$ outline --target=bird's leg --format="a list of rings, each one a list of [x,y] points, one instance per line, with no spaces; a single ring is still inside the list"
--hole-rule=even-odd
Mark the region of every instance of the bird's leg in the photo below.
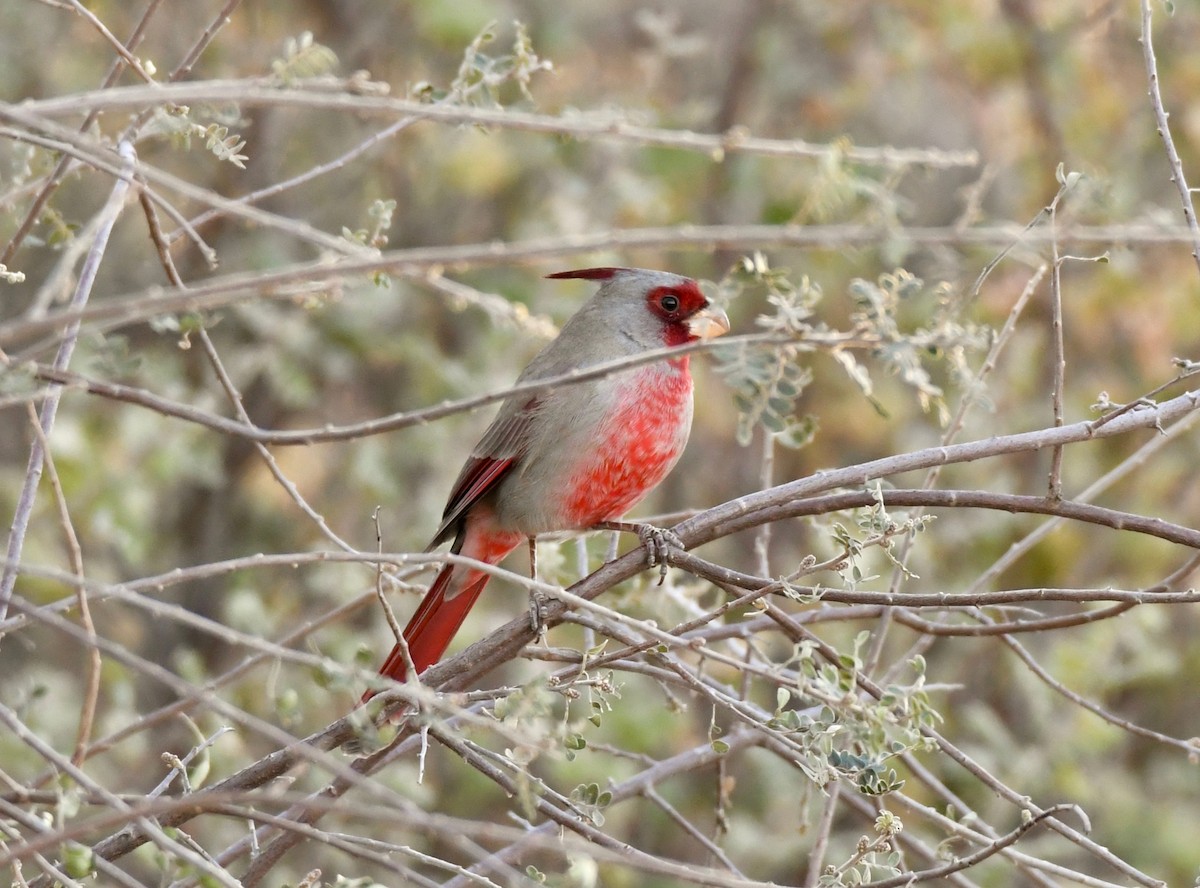
[[[546,633],[545,616],[545,609],[546,605],[545,596],[540,589],[531,586],[530,593],[530,625],[537,637],[536,641],[540,642],[544,641]],[[537,562],[536,537],[530,536],[528,540],[530,567],[530,577],[535,583],[538,581]]]
[[[670,528],[662,528],[646,523],[637,522],[605,521],[593,525],[591,529],[636,533],[647,552],[647,562],[650,567],[659,566],[659,586],[664,582],[668,569],[669,553],[672,548],[684,549],[683,541]]]

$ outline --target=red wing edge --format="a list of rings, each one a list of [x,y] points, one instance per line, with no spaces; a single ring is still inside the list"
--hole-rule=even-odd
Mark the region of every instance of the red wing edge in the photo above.
[[[527,443],[529,425],[539,403],[539,398],[534,395],[515,411],[508,402],[486,431],[462,469],[449,497],[441,522],[428,549],[432,549],[456,533],[456,526],[469,509],[499,483],[522,457]]]
[[[448,501],[441,523],[428,549],[432,549],[452,535],[456,524],[469,508],[497,484],[514,465],[516,458],[496,459],[485,457],[473,457],[468,460]]]

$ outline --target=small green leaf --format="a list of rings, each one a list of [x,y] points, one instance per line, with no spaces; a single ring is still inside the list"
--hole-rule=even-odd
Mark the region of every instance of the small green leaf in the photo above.
[[[791,699],[791,690],[781,687],[776,690],[776,713],[781,712]]]
[[[68,875],[78,879],[86,877],[94,872],[94,856],[90,847],[74,843],[67,844],[63,857],[64,867]]]

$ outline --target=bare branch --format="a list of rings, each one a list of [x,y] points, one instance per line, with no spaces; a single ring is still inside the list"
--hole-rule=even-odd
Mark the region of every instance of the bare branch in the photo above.
[[[45,458],[42,442],[47,439],[55,421],[58,407],[60,390],[52,389],[43,402],[39,420],[42,433],[32,445],[24,483],[20,493],[7,544],[6,565],[0,579],[0,621],[7,616],[16,577],[16,566],[19,562]],[[114,224],[123,207],[136,159],[132,145],[123,142],[120,149],[123,166],[101,215],[102,221],[80,273],[79,281],[71,302],[72,309],[78,311],[86,306]],[[74,321],[68,325],[60,343],[53,365],[57,370],[65,370],[68,366],[76,344],[80,323]]]
[[[1191,189],[1188,185],[1181,159],[1175,146],[1162,96],[1152,38],[1151,17],[1151,0],[1140,0],[1141,16],[1141,31],[1139,41],[1142,46],[1151,103],[1157,123],[1157,131],[1163,142],[1171,172],[1171,180],[1178,192],[1185,221],[1189,230],[1193,257],[1200,269],[1200,224],[1197,220]]]
[[[559,117],[506,110],[438,104],[347,92],[359,86],[354,81],[332,82],[316,81],[282,89],[266,80],[209,81],[152,87],[117,87],[58,98],[32,100],[22,105],[34,116],[48,118],[93,111],[135,110],[168,104],[235,102],[246,107],[292,107],[365,115],[409,117],[447,123],[499,127],[585,139],[605,139],[701,152],[720,160],[727,154],[742,153],[781,157],[824,157],[834,152],[851,161],[891,167],[918,165],[938,168],[973,166],[979,161],[974,151],[951,152],[932,149],[866,148],[838,145],[816,145],[800,140],[779,140],[750,136],[739,128],[715,135],[633,125],[606,114]]]

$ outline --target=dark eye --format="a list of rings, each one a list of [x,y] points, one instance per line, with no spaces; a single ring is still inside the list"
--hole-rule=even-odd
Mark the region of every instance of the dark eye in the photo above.
[[[677,296],[670,294],[666,294],[661,297],[659,301],[660,307],[665,311],[669,313],[677,311],[680,305],[680,301]]]

